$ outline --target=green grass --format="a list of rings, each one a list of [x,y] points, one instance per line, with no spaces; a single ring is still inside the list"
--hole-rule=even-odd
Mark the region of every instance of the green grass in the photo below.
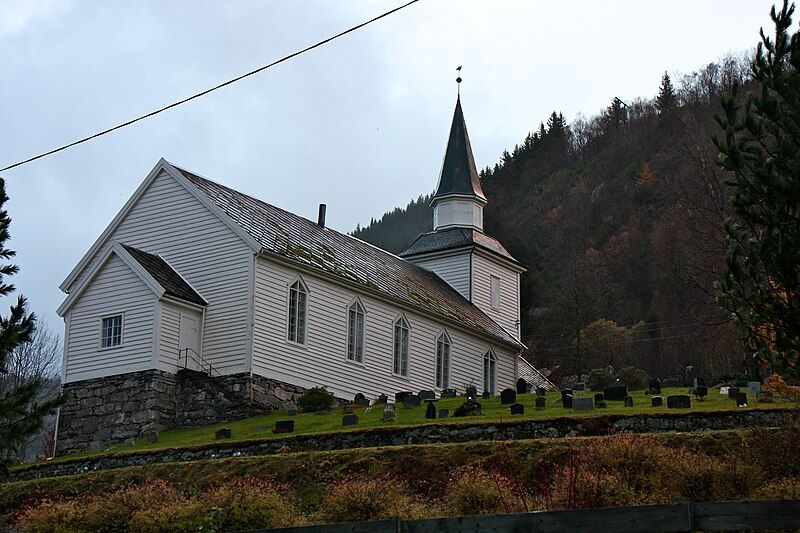
[[[133,445],[122,445],[112,446],[103,451],[137,451],[207,444],[215,441],[215,431],[226,426],[232,430],[234,441],[241,440],[284,438],[290,435],[302,435],[340,431],[353,431],[374,428],[413,426],[436,423],[442,424],[530,420],[540,420],[561,417],[581,417],[620,414],[624,415],[733,410],[737,409],[735,401],[721,394],[715,389],[710,389],[707,397],[701,402],[692,397],[692,408],[680,410],[668,410],[666,406],[652,408],[649,396],[642,391],[631,392],[634,402],[633,408],[625,408],[622,401],[607,401],[608,408],[586,411],[577,411],[562,408],[559,392],[547,392],[547,409],[535,410],[535,394],[518,395],[518,402],[525,405],[525,415],[511,417],[508,405],[501,405],[499,396],[486,400],[479,399],[483,409],[483,416],[456,418],[452,416],[456,408],[463,402],[464,398],[441,399],[436,402],[437,409],[447,408],[451,411],[447,419],[425,420],[425,402],[418,408],[405,409],[400,403],[396,407],[397,422],[383,423],[383,405],[374,406],[369,413],[362,408],[352,410],[359,416],[359,423],[355,426],[341,427],[342,411],[337,409],[328,414],[300,413],[290,418],[295,421],[295,433],[276,435],[272,433],[276,420],[290,420],[285,411],[277,411],[267,415],[196,428],[168,430],[160,433],[158,443],[151,444],[142,438]],[[753,397],[748,408],[780,408],[782,404],[756,404]],[[685,388],[663,389],[663,396],[687,393]],[[62,460],[90,455],[92,452],[81,452],[58,458]],[[592,392],[577,392],[577,396],[594,397]]]

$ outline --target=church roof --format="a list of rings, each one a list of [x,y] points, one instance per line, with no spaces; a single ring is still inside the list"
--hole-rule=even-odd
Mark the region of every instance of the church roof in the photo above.
[[[449,137],[437,188],[431,201],[435,203],[438,199],[452,195],[463,195],[475,197],[485,202],[486,200],[480,184],[480,180],[477,172],[459,97],[456,104]]]
[[[399,257],[351,236],[320,226],[314,222],[224,186],[175,166],[177,170],[248,234],[259,243],[263,251],[279,256],[377,293],[411,307],[460,324],[508,346],[523,347],[512,335],[438,276]]]
[[[146,252],[125,244],[121,245],[153,278],[164,289],[164,293],[169,296],[200,305],[207,305],[206,301],[164,260],[160,256]]]
[[[446,230],[437,230],[420,235],[408,248],[399,255],[403,257],[408,257],[428,253],[470,246],[477,246],[517,264],[517,262],[504,246],[495,239],[478,230],[469,228],[454,228]]]

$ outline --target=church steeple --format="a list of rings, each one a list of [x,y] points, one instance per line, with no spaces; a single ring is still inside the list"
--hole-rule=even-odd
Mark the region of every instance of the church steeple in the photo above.
[[[437,187],[431,202],[434,209],[434,230],[456,227],[465,227],[483,230],[483,207],[487,202],[481,187],[473,156],[459,95],[457,100],[447,146]]]

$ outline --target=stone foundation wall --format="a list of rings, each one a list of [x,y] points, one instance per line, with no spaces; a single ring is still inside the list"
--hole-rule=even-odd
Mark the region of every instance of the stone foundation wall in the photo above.
[[[101,447],[131,439],[145,438],[151,430],[161,431],[166,429],[201,426],[248,417],[274,409],[282,408],[302,394],[303,388],[246,373],[215,377],[191,370],[181,370],[176,374],[155,370],[138,372],[67,383],[62,387],[68,398],[59,415],[57,453],[61,454],[88,449],[94,441]]]

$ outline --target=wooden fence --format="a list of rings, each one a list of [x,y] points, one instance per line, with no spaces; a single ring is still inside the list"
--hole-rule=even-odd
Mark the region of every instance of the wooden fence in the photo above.
[[[397,518],[381,521],[321,525],[260,531],[295,533],[385,533],[481,532],[490,531],[501,533],[567,531],[607,533],[626,532],[687,532],[691,531],[792,530],[800,530],[800,500],[778,500],[774,501],[743,501],[700,503],[686,501],[663,505],[533,512],[499,515],[489,515],[420,520],[404,520]]]

